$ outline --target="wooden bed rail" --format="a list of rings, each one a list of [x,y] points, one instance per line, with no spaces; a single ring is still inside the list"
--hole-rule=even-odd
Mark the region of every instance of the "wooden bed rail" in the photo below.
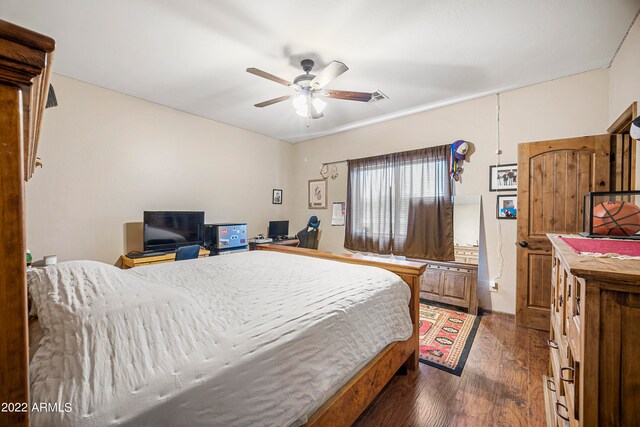
[[[412,336],[406,341],[391,343],[322,406],[315,412],[306,425],[315,427],[326,426],[337,427],[350,426],[375,398],[394,375],[403,366],[411,370],[418,370],[419,360],[419,297],[420,291],[419,284],[420,278],[426,267],[425,263],[366,256],[355,256],[351,254],[339,255],[328,252],[303,248],[290,247],[273,245],[258,245],[257,249],[319,258],[354,264],[379,267],[392,272],[401,277],[411,289],[411,297],[409,307],[413,327]]]

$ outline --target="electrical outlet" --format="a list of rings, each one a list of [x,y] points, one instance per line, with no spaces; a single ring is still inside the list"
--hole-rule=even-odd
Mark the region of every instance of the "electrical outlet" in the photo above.
[[[498,292],[498,284],[495,280],[491,280],[490,282],[489,280],[489,291],[492,292]]]

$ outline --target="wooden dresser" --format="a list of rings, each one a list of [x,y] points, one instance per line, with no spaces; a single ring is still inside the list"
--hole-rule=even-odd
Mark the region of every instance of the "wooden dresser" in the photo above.
[[[468,247],[455,247],[456,262],[426,261],[427,265],[424,273],[420,279],[420,297],[424,299],[465,308],[472,314],[476,315],[478,307],[477,289],[478,285],[478,248]]]
[[[543,377],[547,420],[548,426],[640,426],[640,260],[627,260],[581,256],[556,235],[549,234],[553,249],[551,291],[551,322],[549,345],[550,359],[548,376]]]

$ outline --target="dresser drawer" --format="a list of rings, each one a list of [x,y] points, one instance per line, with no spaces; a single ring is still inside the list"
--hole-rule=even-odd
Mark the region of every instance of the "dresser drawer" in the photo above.
[[[547,427],[557,427],[557,416],[555,410],[555,403],[557,399],[556,392],[556,386],[553,378],[543,375],[542,377],[544,392],[546,423]]]
[[[544,396],[546,421],[547,427],[571,426],[568,415],[567,407],[565,398],[557,393],[557,386],[554,379],[552,377],[544,376],[542,377],[544,392]]]
[[[580,334],[579,318],[575,316],[571,316],[569,320],[568,328],[567,332],[567,336],[573,357],[577,361],[581,360],[580,348],[581,332]]]
[[[553,380],[556,385],[556,393],[560,395],[564,393],[562,386],[562,383],[560,379],[560,375],[561,357],[559,348],[558,343],[554,340],[549,340],[550,362],[550,374]]]
[[[564,321],[566,313],[566,284],[567,274],[560,264],[557,268],[558,273],[557,276],[557,284],[555,288],[555,292],[553,296],[551,315],[557,326],[559,334],[565,334],[565,323]]]
[[[560,427],[571,427],[565,396],[557,396],[556,404],[554,409],[556,414],[557,426]]]

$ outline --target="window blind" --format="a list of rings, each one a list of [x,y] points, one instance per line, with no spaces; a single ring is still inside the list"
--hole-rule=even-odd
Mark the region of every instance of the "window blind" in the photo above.
[[[452,187],[448,172],[450,151],[448,145],[439,146],[348,161],[349,167],[345,247],[354,250],[384,254],[395,254],[424,259],[443,260],[454,260],[453,241],[453,222]]]

